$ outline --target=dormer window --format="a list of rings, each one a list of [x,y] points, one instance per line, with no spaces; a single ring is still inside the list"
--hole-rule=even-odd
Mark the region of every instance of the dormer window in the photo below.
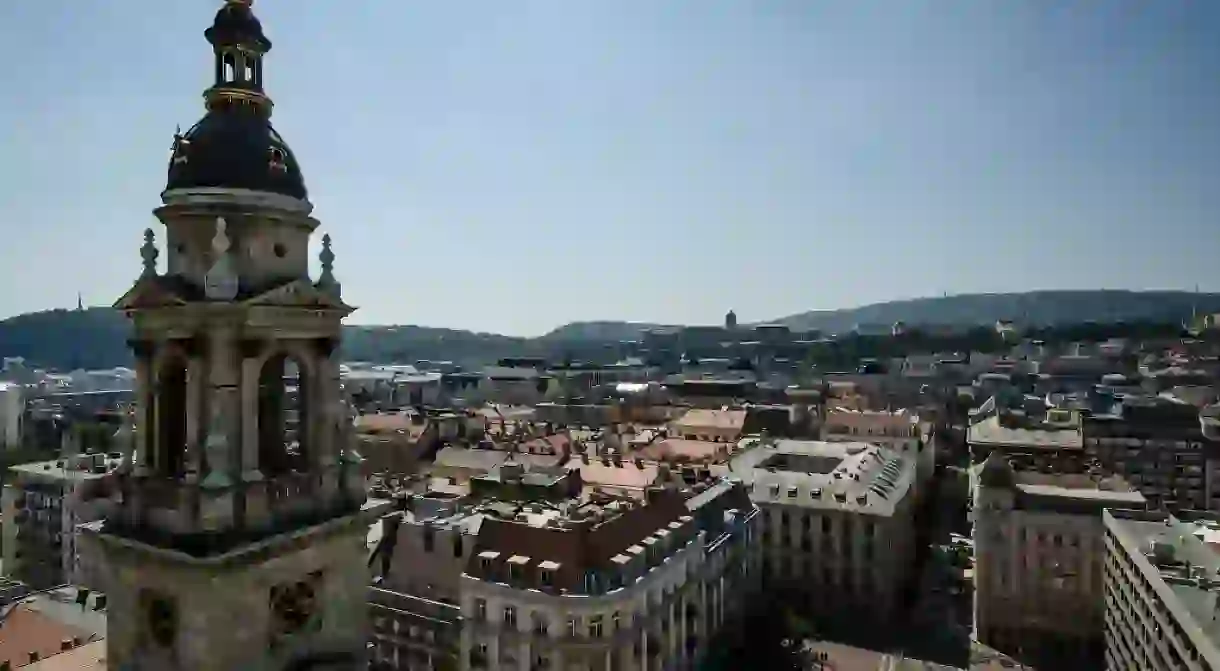
[[[286,161],[287,155],[283,148],[277,147],[271,147],[269,150],[269,167],[274,171],[283,172],[287,171],[287,166]]]

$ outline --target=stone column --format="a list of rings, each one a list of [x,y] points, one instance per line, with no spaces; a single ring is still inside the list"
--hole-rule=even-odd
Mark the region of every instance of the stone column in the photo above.
[[[141,477],[150,474],[149,462],[152,443],[155,432],[154,419],[153,376],[152,361],[155,345],[152,341],[132,339],[129,344],[135,356],[136,376],[136,413],[135,420],[137,429],[133,454],[125,455],[125,464],[133,466],[133,475]]]
[[[341,445],[340,423],[344,418],[341,402],[339,371],[339,366],[335,356],[339,343],[338,338],[320,338],[315,341],[314,378],[311,382],[311,401],[316,404],[311,410],[313,426],[311,464],[324,470],[337,464],[342,453],[347,446]]]
[[[183,459],[183,483],[194,484],[198,482],[203,470],[201,447],[206,425],[205,406],[206,380],[208,373],[207,367],[206,343],[199,335],[183,342],[183,347],[188,358],[186,396],[186,438]]]
[[[259,461],[259,381],[266,342],[258,339],[248,339],[239,342],[237,355],[241,361],[235,365],[239,368],[236,397],[239,438],[235,441],[239,456],[235,463],[240,470],[241,487],[244,493],[239,504],[239,524],[252,529],[266,528],[271,522],[267,488]]]
[[[234,447],[239,444],[240,418],[238,406],[238,393],[239,365],[231,334],[226,329],[215,329],[208,336],[208,362],[205,392],[207,403],[200,403],[201,416],[205,407],[207,420],[198,443],[206,463],[206,474],[200,484],[201,492],[200,522],[204,531],[221,531],[230,529],[235,525],[236,511],[235,485],[240,471]]]

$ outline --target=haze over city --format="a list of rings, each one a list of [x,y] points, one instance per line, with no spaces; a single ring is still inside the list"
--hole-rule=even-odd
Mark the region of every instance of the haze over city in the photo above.
[[[1220,207],[1220,104],[1213,84],[1220,72],[1220,50],[1214,38],[1220,7],[1206,2],[1013,3],[611,2],[257,2],[276,47],[267,62],[266,89],[276,104],[275,123],[300,160],[322,228],[335,237],[336,271],[359,323],[412,323],[533,336],[572,320],[619,319],[673,323],[717,323],[730,307],[745,321],[910,296],[1039,288],[1220,288],[1212,256],[1220,237],[1210,215]],[[0,316],[75,304],[78,290],[87,304],[110,304],[139,269],[139,230],[152,224],[176,123],[185,129],[200,116],[212,60],[200,32],[215,11],[215,2],[44,2],[0,4],[0,51],[7,59],[0,203],[8,236],[0,255],[9,278],[36,277],[0,297]]]

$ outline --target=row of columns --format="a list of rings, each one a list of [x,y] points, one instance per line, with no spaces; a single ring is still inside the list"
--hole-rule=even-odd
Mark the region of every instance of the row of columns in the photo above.
[[[136,355],[137,432],[134,449],[135,476],[176,476],[166,472],[168,462],[159,429],[158,412],[175,411],[167,390],[159,389],[167,361],[186,360],[185,414],[186,438],[184,447],[182,482],[221,488],[241,482],[257,482],[265,478],[260,459],[259,407],[260,379],[263,367],[270,358],[285,355],[298,363],[300,379],[300,402],[304,453],[309,473],[323,473],[341,460],[347,417],[341,405],[338,361],[333,357],[338,345],[337,337],[302,340],[240,340],[231,332],[217,331],[188,339],[134,340],[129,343]]]

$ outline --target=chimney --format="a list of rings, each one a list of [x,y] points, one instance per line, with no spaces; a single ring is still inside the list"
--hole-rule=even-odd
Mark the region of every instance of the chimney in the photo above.
[[[70,639],[62,639],[61,642],[61,651],[67,651],[73,649],[73,641]]]

